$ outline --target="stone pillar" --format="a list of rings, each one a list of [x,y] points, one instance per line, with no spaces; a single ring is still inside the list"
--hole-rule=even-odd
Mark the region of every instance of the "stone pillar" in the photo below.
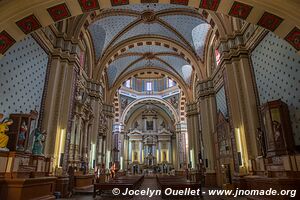
[[[70,147],[69,156],[69,162],[73,163],[71,164],[73,165],[75,161],[75,151],[76,145],[75,141],[76,137],[76,126],[77,118],[75,115],[72,121],[71,137],[70,140],[70,145],[69,149]]]
[[[154,116],[153,119],[153,129],[154,131],[158,131],[157,118],[157,116]]]
[[[204,154],[203,156],[207,177],[206,175],[208,185],[216,185],[216,161],[215,154],[216,156],[214,145],[214,140],[213,136],[216,128],[215,126],[217,121],[217,111],[216,106],[214,89],[212,81],[202,82],[198,83],[197,90],[198,99],[200,107],[201,117],[201,121],[202,133]]]
[[[256,138],[256,130],[259,126],[259,120],[258,115],[257,102],[254,83],[252,75],[250,61],[249,62],[248,52],[244,52],[240,51],[237,56],[232,57],[227,61],[223,63],[224,69],[224,78],[225,86],[227,97],[229,104],[229,108],[231,121],[232,131],[235,136],[239,132],[243,149],[242,150],[242,159],[243,161],[242,166],[238,166],[238,158],[235,150],[235,170],[238,175],[244,175],[248,173],[249,161],[251,159],[255,159],[258,155],[258,146]],[[234,148],[236,148],[236,144],[234,144]],[[237,142],[237,138],[235,141]]]
[[[186,109],[187,111],[187,121],[188,135],[189,153],[193,169],[197,169],[197,165],[199,164],[198,158],[198,154],[200,150],[200,142],[201,138],[200,131],[200,127],[198,117],[198,107],[197,102],[193,102],[193,103],[188,104]]]
[[[128,142],[129,140],[129,152],[128,150],[129,154],[128,152],[129,156],[128,160],[131,162],[133,161],[132,158],[132,140],[129,139]]]
[[[170,140],[168,142],[168,163],[171,163],[172,161],[171,155],[172,157],[171,148],[171,137]]]
[[[69,148],[71,128],[70,124],[73,117],[72,114],[73,109],[72,105],[73,105],[76,77],[78,67],[75,61],[75,55],[71,54],[69,59],[64,59],[60,57],[60,55],[51,55],[50,68],[48,86],[46,89],[46,94],[42,125],[42,130],[46,130],[47,134],[47,137],[44,150],[44,154],[49,157],[54,157],[53,167],[56,167],[58,165],[59,145],[56,141],[61,141],[57,138],[65,129],[66,136],[66,140],[62,142],[65,147],[64,150],[65,155],[64,157],[64,161],[66,165],[62,167],[65,172],[67,165],[69,152]]]
[[[103,143],[102,145],[103,141],[103,136],[101,136],[103,135],[99,136],[98,141],[98,160],[97,164],[102,164],[103,163],[102,159],[103,149]]]
[[[161,141],[158,141],[158,163],[161,163],[162,159],[161,158]]]
[[[141,165],[143,162],[143,158],[142,160],[143,156],[143,144],[141,139],[139,142],[139,155],[140,153],[139,159]]]

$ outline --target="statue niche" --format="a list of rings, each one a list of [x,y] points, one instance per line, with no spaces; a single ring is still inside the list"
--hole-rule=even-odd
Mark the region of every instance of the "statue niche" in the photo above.
[[[153,130],[153,121],[148,121],[147,120],[146,125],[147,130]]]

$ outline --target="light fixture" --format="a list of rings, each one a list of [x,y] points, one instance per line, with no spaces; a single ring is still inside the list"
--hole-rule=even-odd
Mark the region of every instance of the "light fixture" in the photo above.
[[[239,166],[243,167],[244,165],[243,151],[242,142],[240,128],[235,128],[236,141],[237,147],[238,158]]]

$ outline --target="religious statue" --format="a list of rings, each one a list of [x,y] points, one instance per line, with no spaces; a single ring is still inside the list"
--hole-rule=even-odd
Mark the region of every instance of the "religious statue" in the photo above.
[[[28,129],[25,121],[23,121],[21,125],[20,130],[18,137],[18,144],[17,149],[20,151],[24,151],[24,146],[26,138],[26,134]]]
[[[128,103],[128,99],[126,98],[124,99],[122,99],[121,102],[121,108],[124,109],[127,107]]]
[[[43,155],[43,149],[44,145],[43,144],[45,140],[46,131],[41,132],[37,127],[34,131],[34,136],[35,136],[32,152],[33,155]]]
[[[163,152],[163,161],[166,161],[166,159],[167,155],[166,157],[166,152]]]
[[[163,120],[162,123],[160,125],[164,130],[165,127],[165,122]]]
[[[173,106],[174,108],[178,108],[178,101],[176,97],[174,96],[170,98],[169,101]]]
[[[259,143],[260,147],[261,155],[264,156],[265,156],[265,149],[264,136],[262,131],[261,128],[257,128],[257,139]]]
[[[13,121],[11,119],[5,118],[0,124],[0,151],[8,151],[10,150],[6,147],[9,139],[9,137],[4,133],[10,130],[9,129],[8,126],[12,125]],[[0,114],[0,119],[4,118],[3,117],[3,114]]]
[[[137,161],[138,159],[138,157],[137,152],[134,152],[134,161]]]
[[[284,145],[283,140],[282,130],[281,123],[279,122],[274,120],[273,122],[272,120],[273,131],[274,129],[274,134],[275,144],[278,149],[282,148],[284,146],[283,143]]]
[[[137,129],[139,125],[137,121],[136,120],[134,127],[136,129]]]

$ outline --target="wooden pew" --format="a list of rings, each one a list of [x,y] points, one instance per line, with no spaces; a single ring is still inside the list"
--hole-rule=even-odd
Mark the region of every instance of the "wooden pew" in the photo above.
[[[115,188],[116,188],[120,189],[121,193],[125,191],[128,188],[130,190],[138,189],[142,183],[144,179],[144,176],[124,176],[120,177],[117,177],[106,183],[95,183],[94,186],[94,191],[93,196],[95,199],[96,195],[101,195],[101,194],[103,191],[112,190]]]
[[[201,187],[200,183],[190,181],[181,176],[156,176],[159,188],[161,189],[162,194],[162,198],[166,198],[165,191],[167,188],[171,188],[173,190],[186,190],[184,189],[189,188],[192,190],[196,190],[200,189],[199,197],[200,195],[201,197]],[[177,196],[179,198],[183,196]]]

